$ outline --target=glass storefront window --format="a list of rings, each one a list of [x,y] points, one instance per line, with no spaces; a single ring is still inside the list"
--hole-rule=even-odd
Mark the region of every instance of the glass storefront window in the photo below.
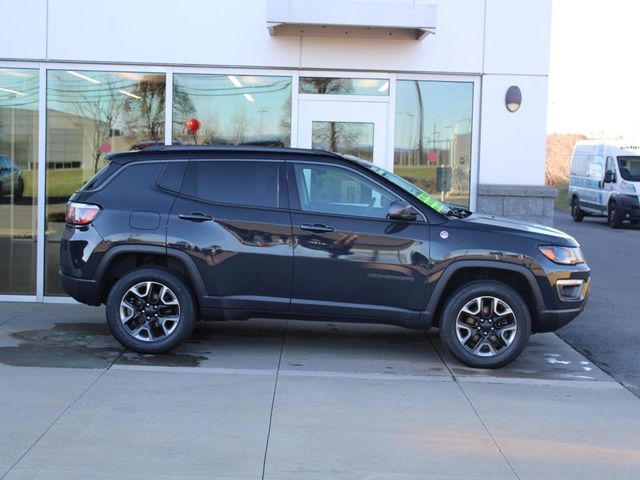
[[[374,132],[374,123],[354,122],[312,121],[312,148],[316,149],[353,155],[373,162]]]
[[[70,195],[104,166],[104,155],[111,152],[139,149],[156,144],[164,144],[165,106],[165,75],[160,73],[118,72],[62,70],[49,70],[47,77],[46,201],[45,294],[61,294],[57,279],[57,272],[59,264],[59,242],[65,226],[64,217],[66,203]]]
[[[36,213],[37,187],[38,127],[39,74],[37,70],[0,68],[0,263],[2,270],[0,277],[0,294],[36,294]]]
[[[270,146],[289,146],[291,141],[291,77],[243,75],[174,74],[173,116],[173,143],[224,145],[250,144]]]
[[[347,78],[307,77],[300,77],[299,82],[299,93],[308,94],[349,95],[358,95],[389,96],[389,80],[381,79]]]
[[[397,80],[396,95],[395,144],[394,165],[394,172],[415,184],[439,199],[468,207],[471,169],[471,146],[474,84],[470,82]]]

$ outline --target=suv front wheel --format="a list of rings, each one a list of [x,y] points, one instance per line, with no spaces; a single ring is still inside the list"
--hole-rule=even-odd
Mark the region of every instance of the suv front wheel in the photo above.
[[[190,336],[196,324],[196,314],[194,302],[191,292],[182,280],[171,272],[158,268],[142,268],[126,275],[116,281],[109,294],[106,303],[106,315],[109,328],[120,343],[128,349],[141,353],[160,353],[169,351],[178,346]]]
[[[530,311],[520,294],[503,283],[492,281],[475,281],[462,286],[452,293],[445,304],[440,322],[440,333],[444,346],[456,359],[469,366],[480,368],[498,368],[510,363],[522,352],[529,338],[531,327]]]

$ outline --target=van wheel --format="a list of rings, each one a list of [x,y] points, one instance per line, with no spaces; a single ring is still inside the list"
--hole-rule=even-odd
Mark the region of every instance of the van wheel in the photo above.
[[[579,205],[579,202],[578,198],[574,196],[572,199],[571,206],[571,215],[574,221],[577,222],[582,222],[584,218],[584,213],[581,209]]]
[[[196,309],[192,294],[183,281],[171,272],[158,268],[143,268],[134,271],[117,280],[107,297],[106,306],[106,317],[109,328],[118,341],[126,348],[141,353],[162,353],[171,350],[179,345],[191,335],[197,320]]]
[[[469,283],[460,287],[447,299],[440,321],[440,333],[443,345],[456,359],[469,366],[479,368],[497,368],[508,364],[517,358],[527,344],[531,329],[531,319],[528,307],[520,294],[508,286],[500,282],[483,280]]]
[[[17,187],[14,191],[14,201],[17,200],[21,200],[23,196],[24,192],[24,182],[22,178],[19,178]]]
[[[621,228],[622,224],[622,220],[620,219],[619,214],[617,208],[617,204],[614,202],[610,202],[608,209],[608,224],[611,228],[616,229]]]

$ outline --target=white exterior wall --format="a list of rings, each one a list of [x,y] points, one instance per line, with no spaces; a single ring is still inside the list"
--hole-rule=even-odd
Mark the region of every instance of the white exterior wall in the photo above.
[[[272,37],[266,27],[267,0],[193,0],[183,5],[171,0],[111,0],[107,3],[82,0],[23,0],[12,4],[3,12],[11,18],[0,31],[0,60],[49,61],[170,65],[230,66],[298,69],[351,70],[482,75],[479,135],[479,184],[543,185],[551,0],[424,0],[429,4],[437,5],[437,31],[421,41],[412,40]],[[504,96],[509,85],[519,85],[523,95],[522,108],[511,114],[505,109]]]
[[[8,31],[0,31],[1,57],[5,59],[192,65],[300,68],[467,73],[480,73],[482,69],[484,0],[423,0],[423,3],[437,5],[438,32],[422,40],[306,38],[271,36],[266,28],[267,0],[192,0],[179,8],[174,0],[110,0],[107,4],[81,0],[48,0],[49,18],[46,22],[47,0],[24,0],[10,8],[16,12]],[[38,32],[24,44],[14,41],[25,32]]]
[[[482,96],[479,184],[544,185],[546,130],[547,94],[551,16],[551,0],[522,1],[518,0],[486,0],[485,39]],[[508,112],[505,107],[505,91],[512,85],[520,86],[523,98],[521,108],[515,113]]]

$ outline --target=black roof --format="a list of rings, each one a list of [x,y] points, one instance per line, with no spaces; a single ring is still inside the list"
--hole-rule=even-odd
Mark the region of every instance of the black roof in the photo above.
[[[249,145],[227,146],[192,145],[163,145],[159,146],[151,146],[138,151],[134,151],[114,153],[105,156],[109,160],[118,163],[123,163],[167,156],[172,157],[178,154],[194,157],[213,156],[219,157],[228,155],[232,156],[247,155],[254,157],[293,156],[320,157],[338,159],[342,159],[342,155],[324,151],[308,149],[257,146]]]

